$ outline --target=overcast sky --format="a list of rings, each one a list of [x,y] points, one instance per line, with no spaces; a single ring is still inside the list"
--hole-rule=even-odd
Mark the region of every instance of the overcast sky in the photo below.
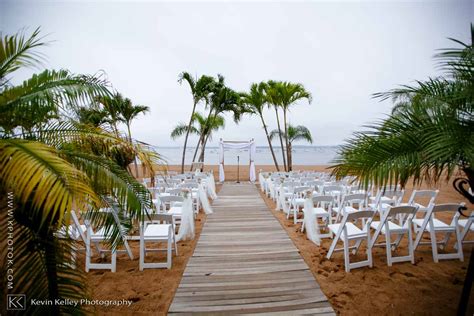
[[[137,104],[149,105],[151,113],[139,118],[132,127],[134,137],[158,146],[182,144],[182,139],[174,143],[169,137],[170,131],[179,121],[187,121],[192,108],[192,100],[188,86],[177,84],[178,73],[185,71],[199,75],[224,75],[229,86],[238,91],[247,90],[251,83],[270,79],[300,82],[313,94],[313,104],[302,102],[291,109],[290,123],[306,125],[312,132],[316,145],[338,145],[364,125],[389,113],[392,103],[388,101],[381,103],[371,98],[371,94],[389,89],[437,74],[432,57],[436,49],[453,46],[446,37],[469,41],[469,23],[474,20],[474,1],[329,1],[274,2],[268,1],[215,2],[105,1],[0,1],[0,28],[4,34],[11,34],[26,26],[30,31],[39,26],[53,43],[43,51],[48,57],[47,68],[65,68],[77,73],[93,74],[104,69],[114,88]],[[231,140],[257,139],[257,145],[266,145],[266,139],[258,117],[246,117],[239,125],[235,125],[229,116],[225,130],[215,133],[213,145],[220,137]],[[274,112],[265,112],[270,128],[275,128]],[[27,78],[32,72],[20,72],[16,78],[17,82]]]

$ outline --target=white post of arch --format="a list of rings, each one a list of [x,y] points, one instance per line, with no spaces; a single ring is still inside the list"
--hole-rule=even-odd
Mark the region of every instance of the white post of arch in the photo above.
[[[256,146],[253,138],[249,141],[224,141],[221,139],[219,143],[219,182],[225,182],[224,161],[224,149],[248,149],[249,151],[250,162],[249,167],[249,179],[252,183],[256,180],[256,176],[255,165],[254,160],[256,152]]]

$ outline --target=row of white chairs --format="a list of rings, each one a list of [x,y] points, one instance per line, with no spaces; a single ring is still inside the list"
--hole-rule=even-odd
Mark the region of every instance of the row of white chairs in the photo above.
[[[386,236],[385,245],[387,249],[387,263],[391,266],[393,262],[410,261],[414,264],[414,252],[417,247],[427,243],[420,241],[425,232],[430,233],[430,237],[434,261],[456,258],[463,261],[462,244],[471,243],[467,238],[468,233],[474,230],[473,218],[474,212],[469,219],[460,219],[457,210],[464,204],[446,204],[436,205],[435,200],[439,190],[414,190],[407,203],[401,203],[405,192],[398,186],[388,187],[378,190],[376,194],[372,196],[372,187],[367,191],[353,185],[354,179],[345,179],[339,183],[330,183],[329,175],[317,175],[321,178],[297,177],[298,173],[284,177],[281,172],[276,176],[268,173],[260,175],[261,190],[276,201],[277,209],[284,211],[288,218],[292,217],[295,224],[302,223],[301,230],[304,231],[304,207],[306,195],[311,194],[313,202],[313,215],[317,221],[316,225],[320,238],[334,238],[327,256],[330,259],[335,250],[344,250],[344,255],[346,271],[359,266],[372,266],[372,247],[381,245],[374,243],[381,234]],[[367,245],[367,260],[352,264],[349,259],[350,250],[355,254],[364,239]],[[397,249],[404,234],[408,237],[408,256],[394,257],[391,251]],[[456,235],[455,253],[447,254],[439,254],[437,247],[445,248],[451,235]],[[455,211],[450,223],[445,223],[437,218],[435,214]],[[439,243],[436,239],[436,234],[444,233],[444,239]],[[336,249],[336,244],[343,241],[344,248]],[[391,235],[396,235],[395,241],[391,242]],[[311,186],[306,184],[317,184],[319,188]],[[373,220],[376,215],[381,219],[378,221]],[[371,238],[371,230],[375,231]],[[303,219],[298,215],[303,213]],[[361,225],[355,225],[359,220]],[[415,233],[417,238],[412,240]]]
[[[181,217],[181,206],[184,201],[182,194],[183,189],[188,189],[192,194],[193,203],[196,213],[200,209],[200,202],[196,187],[192,181],[196,181],[196,184],[205,183],[203,179],[213,176],[201,174],[200,178],[195,176],[187,177],[178,177],[180,181],[173,186],[168,186],[162,191],[149,187],[149,182],[145,179],[144,183],[153,195],[156,208],[155,210],[147,210],[146,220],[139,223],[139,236],[129,236],[126,229],[122,227],[119,206],[111,202],[111,207],[101,210],[104,216],[111,216],[119,230],[119,240],[125,249],[118,249],[114,246],[108,247],[103,247],[105,243],[110,242],[112,230],[106,231],[103,227],[94,230],[87,212],[83,214],[73,211],[71,213],[71,224],[61,228],[56,234],[59,238],[70,238],[76,241],[76,246],[83,242],[84,248],[73,249],[71,256],[75,266],[76,251],[85,249],[85,267],[86,273],[91,269],[106,269],[116,272],[117,252],[126,252],[131,260],[135,259],[128,242],[137,239],[140,243],[140,251],[139,266],[140,270],[147,268],[172,268],[172,254],[178,255],[178,250],[176,236],[177,227],[179,226]],[[166,251],[166,262],[145,262],[146,254],[154,251]],[[106,253],[111,253],[110,262],[104,262],[96,263],[92,261],[94,250],[104,259]],[[146,245],[153,243],[166,243],[166,248],[151,248]],[[172,176],[166,180],[172,180],[176,178]]]

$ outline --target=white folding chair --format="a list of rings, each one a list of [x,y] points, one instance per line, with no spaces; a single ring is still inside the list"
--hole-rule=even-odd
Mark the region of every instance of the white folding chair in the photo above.
[[[413,191],[407,203],[401,203],[398,205],[403,206],[416,206],[420,215],[423,212],[427,212],[430,206],[435,203],[435,200],[439,192],[439,190],[413,190]],[[403,222],[403,214],[400,214],[400,216],[399,220]],[[421,203],[424,203],[419,200],[423,199],[428,201],[424,204]]]
[[[331,209],[334,203],[334,197],[330,196],[313,196],[312,199],[314,208],[312,209],[315,215],[317,222],[319,218],[324,222],[323,226],[316,222],[316,227],[319,228],[321,232],[321,229],[328,229],[328,227],[331,223]],[[321,238],[332,238],[332,232],[326,232],[328,233],[320,233],[319,236]],[[305,227],[305,223],[303,219],[302,227],[301,228],[301,232],[304,232]],[[304,208],[302,212],[305,212]]]
[[[461,239],[463,244],[465,244],[474,243],[474,240],[466,240],[466,238],[469,232],[474,232],[474,213],[473,211],[467,219],[458,219],[458,225],[463,229],[461,233]],[[455,215],[459,218],[459,213]]]
[[[381,217],[387,211],[389,207],[397,206],[400,205],[404,195],[404,190],[384,190],[386,191],[379,190],[376,197],[371,197],[368,199],[374,202],[368,204],[369,209],[379,212]]]
[[[86,236],[85,234],[87,229],[85,225],[81,225],[79,221],[75,212],[71,209],[70,215],[73,223],[69,225],[61,227],[54,235],[58,238],[65,239],[69,238],[77,242],[82,241],[85,245],[86,240]],[[75,268],[76,255],[77,249],[75,244],[71,250],[71,268]],[[85,251],[85,248],[81,249]]]
[[[140,255],[139,268],[141,272],[146,268],[164,268],[171,269],[172,263],[172,252],[173,248],[178,256],[178,251],[175,233],[174,219],[172,215],[164,214],[156,214],[152,216],[152,221],[145,221],[140,224]],[[157,262],[149,263],[145,262],[145,259],[147,252],[155,252],[158,251],[166,251],[167,255],[167,259],[165,263]],[[146,243],[159,243],[161,242],[166,242],[167,246],[165,249],[159,248],[146,248]]]
[[[372,267],[373,263],[372,258],[372,253],[370,231],[370,224],[375,213],[370,210],[351,212],[344,213],[341,223],[328,225],[328,227],[335,236],[326,258],[330,259],[334,251],[344,250],[345,271],[349,273],[351,269],[367,266]],[[353,254],[355,254],[360,246],[363,240],[366,240],[367,246],[367,260],[350,263],[350,249],[353,249]],[[359,220],[359,219],[366,220],[365,226],[364,224],[362,228],[357,227],[353,222]],[[340,239],[343,243],[343,248],[336,249],[337,244]],[[354,242],[355,244],[351,246],[349,242]]]
[[[116,270],[116,257],[118,252],[125,251],[131,260],[134,260],[133,254],[127,240],[128,238],[124,232],[125,230],[118,216],[117,211],[114,207],[110,207],[99,210],[108,216],[112,216],[116,226],[119,230],[119,237],[126,250],[120,250],[116,248],[116,245],[112,245],[112,248],[108,250],[99,247],[100,243],[105,242],[109,243],[112,236],[112,229],[106,229],[103,227],[96,231],[94,231],[90,222],[89,215],[86,216],[84,223],[86,227],[85,239],[86,249],[86,273],[91,269],[109,269],[114,273]],[[95,244],[101,257],[104,258],[104,253],[109,252],[111,253],[111,263],[91,263],[92,253],[91,243]]]
[[[308,186],[298,186],[300,187],[295,187],[293,191],[293,195],[290,200],[292,212],[293,214],[294,224],[297,224],[298,222],[302,222],[302,220],[298,220],[298,217],[300,209],[303,208],[305,201],[305,192],[309,191],[311,188]]]
[[[177,196],[172,195],[168,196],[164,196],[160,197],[161,202],[165,205],[165,213],[173,216],[174,222],[174,224],[179,223],[181,219],[182,215],[182,204],[184,200],[185,199],[181,196]]]
[[[371,226],[375,231],[371,243],[371,247],[385,245],[383,244],[375,244],[380,234],[385,235],[385,244],[387,256],[387,262],[388,266],[392,266],[392,263],[410,261],[413,265],[415,262],[414,253],[414,249],[411,226],[412,225],[412,221],[417,211],[417,207],[413,206],[399,206],[395,207],[390,207],[382,216],[381,221],[372,221]],[[408,255],[404,256],[393,256],[391,251],[396,249],[404,235],[407,235],[408,239]],[[397,217],[403,213],[404,220],[403,223],[397,224],[390,219],[392,219]],[[397,236],[394,242],[391,241],[392,234]]]
[[[460,261],[464,261],[462,246],[462,240],[460,226],[458,222],[459,218],[456,214],[460,208],[464,206],[464,203],[458,204],[450,203],[452,204],[437,204],[439,205],[432,204],[425,216],[424,219],[413,219],[413,223],[415,232],[418,232],[414,245],[415,251],[419,245],[427,244],[431,244],[433,256],[433,261],[438,262],[442,259],[459,259]],[[441,244],[445,248],[450,235],[454,233],[456,236],[456,253],[438,254],[438,244]],[[450,212],[455,214],[450,224],[447,224],[439,219],[435,218],[435,214],[442,212]],[[424,232],[428,232],[430,235],[430,242],[421,242]],[[445,238],[441,241],[437,241],[436,234],[445,234]]]
[[[367,194],[356,193],[358,194],[348,194],[343,196],[338,206],[332,208],[332,212],[336,213],[336,222],[339,222],[340,219],[345,212],[349,212],[358,211],[364,210],[366,208],[367,198]]]

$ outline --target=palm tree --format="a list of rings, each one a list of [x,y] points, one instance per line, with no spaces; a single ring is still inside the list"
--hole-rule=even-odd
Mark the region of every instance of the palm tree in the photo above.
[[[188,72],[184,72],[180,74],[178,82],[181,83],[184,81],[186,81],[190,87],[193,98],[193,106],[186,132],[185,137],[182,156],[181,173],[184,173],[184,168],[186,151],[188,139],[189,135],[191,131],[191,127],[193,119],[197,104],[202,100],[206,100],[207,105],[207,96],[210,91],[210,87],[213,85],[214,81],[213,77],[203,75],[198,80],[194,79]],[[196,152],[199,147],[199,142],[197,145]]]
[[[93,106],[93,108],[96,108],[106,114],[105,116],[105,120],[110,126],[114,132],[115,136],[119,137],[120,135],[118,127],[118,123],[119,123],[121,119],[120,114],[121,109],[120,108],[124,102],[122,95],[118,93],[113,94],[115,95],[100,96],[95,99],[96,103]]]
[[[270,79],[264,86],[265,93],[268,104],[273,106],[276,116],[279,139],[280,139],[280,144],[282,153],[282,157],[285,171],[288,171],[284,145],[283,144],[283,134],[281,131],[281,126],[280,122],[278,109],[281,105],[280,95],[278,89],[279,83]]]
[[[208,122],[209,118],[204,116],[199,112],[195,112],[193,118],[192,124],[189,130],[189,134],[200,135],[198,136],[205,134],[207,129],[209,128],[209,139],[212,139],[212,132],[220,129],[221,128],[225,127],[225,120],[223,116],[219,115],[212,122]],[[184,123],[179,123],[173,130],[171,134],[171,138],[174,139],[186,134],[188,130],[188,125]],[[197,123],[197,126],[194,124]]]
[[[283,110],[283,118],[285,134],[286,148],[287,157],[288,165],[288,171],[292,171],[292,165],[290,161],[291,149],[289,145],[288,125],[287,114],[291,105],[295,104],[298,100],[306,99],[310,104],[312,100],[312,95],[306,90],[302,84],[296,83],[298,84],[287,82],[281,82],[277,85],[277,89],[279,97],[279,101],[280,105]]]
[[[14,221],[15,231],[13,238],[15,267],[13,274],[15,282],[11,293],[22,293],[40,300],[49,299],[83,299],[86,295],[86,285],[81,270],[71,269],[72,263],[69,255],[72,247],[76,246],[72,240],[56,238],[56,233],[61,226],[69,223],[69,215],[72,207],[84,210],[90,209],[92,222],[112,232],[110,242],[117,246],[120,229],[99,215],[98,208],[107,205],[107,197],[112,196],[130,216],[130,221],[143,219],[144,211],[152,207],[151,194],[112,158],[119,151],[129,151],[138,156],[149,169],[160,157],[100,129],[57,120],[53,123],[46,117],[29,131],[25,131],[17,114],[23,111],[35,111],[44,106],[59,114],[68,107],[75,107],[100,97],[110,96],[107,83],[98,77],[72,74],[66,70],[56,71],[46,70],[17,86],[11,85],[9,75],[26,66],[38,66],[36,49],[42,46],[37,29],[28,39],[22,32],[12,36],[1,36],[0,41],[0,143],[0,193],[4,202],[8,194],[8,202],[16,207],[6,211],[7,203],[1,203],[0,224],[5,226],[7,221]],[[33,306],[29,304],[27,314],[54,314],[80,312],[64,306]],[[7,287],[3,287],[0,305],[4,314]],[[2,243],[2,251],[6,250],[6,243]]]
[[[288,160],[288,164],[289,170],[292,170],[292,144],[297,141],[306,141],[312,143],[313,141],[311,133],[307,127],[301,125],[293,126],[289,123],[287,130],[287,136],[283,135],[288,145],[288,153],[289,151]],[[270,132],[270,140],[272,140],[281,133],[278,129],[276,129]]]
[[[240,98],[240,94],[236,92],[230,88],[226,87],[223,83],[224,81],[223,77],[220,76],[219,80],[222,84],[216,84],[214,88],[210,97],[210,111],[207,119],[208,123],[206,127],[204,137],[202,141],[201,153],[199,159],[200,162],[204,162],[205,148],[210,136],[211,129],[210,128],[215,122],[218,115],[228,112],[232,113],[234,122],[238,122],[244,112],[244,109],[241,103]]]
[[[366,185],[370,182],[376,185],[384,186],[390,183],[400,183],[404,186],[411,177],[416,184],[425,181],[439,181],[443,176],[448,181],[458,169],[463,172],[466,178],[462,183],[467,184],[474,190],[474,52],[472,44],[466,44],[454,39],[454,42],[461,45],[461,49],[448,49],[435,56],[441,66],[446,72],[444,76],[417,82],[416,86],[407,86],[384,93],[374,95],[382,100],[393,98],[397,103],[391,115],[384,120],[369,126],[370,130],[357,133],[342,147],[339,158],[333,168],[333,174],[338,176],[355,175]],[[472,41],[474,42],[474,28],[471,24]],[[457,190],[462,191],[458,185]]]
[[[119,108],[120,117],[119,119],[126,125],[127,129],[129,142],[132,143],[131,126],[132,121],[140,114],[145,114],[151,110],[148,106],[140,105],[133,105],[131,100],[128,98],[124,98],[123,102]],[[134,160],[135,174],[138,178],[138,168],[136,158]]]
[[[267,126],[264,119],[263,112],[264,107],[267,103],[267,100],[265,96],[265,87],[264,83],[257,84],[253,83],[250,88],[249,93],[242,93],[241,96],[243,105],[246,105],[249,113],[257,115],[260,117],[267,139],[272,156],[275,166],[277,171],[280,171],[279,167],[273,148],[271,140],[269,135]]]

